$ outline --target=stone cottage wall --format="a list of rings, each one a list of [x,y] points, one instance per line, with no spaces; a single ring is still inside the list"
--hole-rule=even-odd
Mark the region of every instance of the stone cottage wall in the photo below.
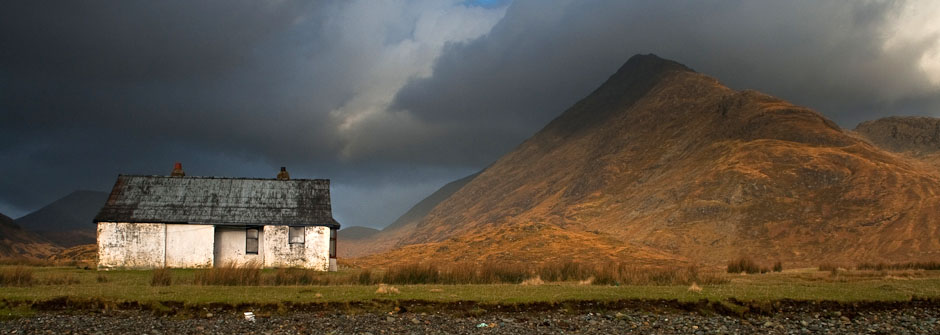
[[[165,259],[165,253],[166,229],[164,224],[154,223],[136,223],[98,222],[97,227],[98,257],[98,269],[120,268],[145,269],[163,267]]]
[[[264,242],[263,246],[264,258],[264,267],[299,267],[325,271],[329,271],[329,228],[321,226],[305,226],[305,240],[303,244],[289,244],[289,226],[269,225],[264,227]]]
[[[254,264],[263,265],[263,252],[265,229],[259,231],[259,254],[246,254],[246,227],[235,227],[217,226],[215,236],[215,260],[214,265],[218,267],[230,264],[241,265]]]
[[[207,268],[213,266],[214,252],[214,238],[215,230],[213,225],[174,224],[166,224],[166,267],[179,268]]]

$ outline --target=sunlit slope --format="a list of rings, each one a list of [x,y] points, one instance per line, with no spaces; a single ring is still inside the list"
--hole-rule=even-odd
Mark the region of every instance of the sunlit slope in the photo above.
[[[430,211],[398,245],[401,249],[363,259],[362,263],[385,264],[411,259],[539,262],[576,258],[633,262],[641,264],[666,262],[720,264],[744,254],[761,260],[810,265],[827,262],[936,260],[940,255],[940,234],[937,230],[940,210],[940,173],[919,161],[882,150],[813,111],[758,92],[731,90],[712,78],[693,71],[680,64],[650,55],[634,56],[604,84]],[[541,233],[515,234],[506,232],[536,228]]]

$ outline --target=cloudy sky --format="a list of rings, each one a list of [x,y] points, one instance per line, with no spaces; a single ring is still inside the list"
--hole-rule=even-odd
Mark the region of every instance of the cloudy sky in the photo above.
[[[756,89],[815,109],[850,129],[861,121],[889,115],[940,115],[940,1],[743,1],[511,0],[471,1],[425,0],[275,1],[8,1],[0,4],[0,212],[19,217],[77,189],[109,190],[117,174],[169,174],[174,161],[182,162],[188,175],[274,177],[279,166],[287,166],[294,178],[332,178],[335,216],[345,225],[384,226],[441,185],[484,168],[599,85],[634,53],[652,53],[684,63],[737,89]]]

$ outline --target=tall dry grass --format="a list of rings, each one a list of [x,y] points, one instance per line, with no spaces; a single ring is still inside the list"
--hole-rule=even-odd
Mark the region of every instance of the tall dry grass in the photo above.
[[[727,265],[727,273],[746,273],[748,274],[763,273],[769,272],[769,269],[760,266],[755,262],[751,259],[746,257],[742,257],[735,260],[730,261]],[[782,265],[781,268],[782,271]]]
[[[818,266],[818,270],[821,271],[828,271],[834,274],[838,273],[839,269],[843,267],[833,263],[824,263],[819,265]]]
[[[62,273],[50,275],[45,278],[40,282],[45,285],[67,285],[80,284],[81,282],[79,279],[70,273]]]
[[[728,279],[718,274],[714,273],[703,272],[694,266],[674,268],[650,268],[638,267],[625,264],[618,264],[614,263],[599,269],[595,270],[593,284],[598,285],[686,285],[697,284],[706,285],[727,283]]]
[[[519,283],[534,276],[534,272],[526,268],[507,264],[491,264],[482,266],[466,264],[443,265],[427,264],[410,264],[388,268],[379,281],[391,284],[485,284],[508,283]]]
[[[508,284],[556,282],[578,282],[582,284],[607,285],[662,285],[719,284],[727,282],[726,278],[716,273],[703,272],[695,267],[673,268],[648,268],[632,266],[620,263],[592,264],[567,262],[533,266],[520,266],[516,264],[407,264],[378,270],[366,269],[337,273],[331,273],[307,269],[283,268],[265,272],[256,264],[228,264],[219,267],[197,271],[194,275],[194,285],[254,286],[263,285],[278,286],[321,285],[366,285],[385,284],[398,285],[421,284]]]
[[[172,283],[172,274],[169,268],[157,268],[152,271],[151,286],[170,286]]]
[[[340,274],[321,271],[311,269],[293,268],[280,268],[275,271],[273,275],[262,274],[261,282],[263,285],[282,286],[313,285],[334,285],[355,284],[359,282],[362,273],[357,275],[352,273]]]
[[[376,284],[379,278],[374,278],[371,270],[367,269],[362,269],[356,277],[357,281],[356,283],[362,285],[369,285]]]
[[[584,281],[593,276],[597,269],[597,266],[591,266],[577,262],[564,262],[560,263],[552,263],[543,265],[538,268],[538,274],[543,280],[551,282],[574,281]]]
[[[0,286],[20,286],[18,287],[32,286],[35,282],[33,275],[33,270],[25,266],[16,266],[14,267],[9,267],[0,269]]]
[[[15,266],[31,266],[35,267],[48,266],[53,266],[57,264],[49,260],[43,259],[30,258],[28,257],[18,256],[16,257],[8,257],[0,258],[0,265]]]
[[[885,263],[862,263],[855,267],[859,270],[874,270],[878,271],[893,270],[940,270],[940,262],[918,262],[896,263]]]
[[[211,285],[234,286],[256,286],[261,284],[261,268],[260,264],[254,263],[241,264],[231,263],[227,263],[221,266],[197,271],[194,275],[194,283],[197,285]]]
[[[417,265],[407,265],[390,268],[383,276],[381,282],[396,284],[473,284],[520,283],[537,278],[542,282],[555,282],[576,281],[584,284],[605,285],[688,285],[693,283],[706,284],[718,284],[727,282],[726,278],[716,274],[700,272],[696,267],[676,268],[650,268],[638,267],[620,263],[596,264],[587,264],[575,262],[566,262],[532,267],[524,267],[509,264],[436,266],[427,264]]]
[[[0,258],[0,265],[11,266],[49,267],[61,266],[85,268],[93,268],[97,265],[93,262],[78,260],[59,260],[41,259],[19,256],[15,257],[8,257]]]

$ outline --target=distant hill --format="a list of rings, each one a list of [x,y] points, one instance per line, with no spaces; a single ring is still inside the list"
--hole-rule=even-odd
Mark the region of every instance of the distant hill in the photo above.
[[[353,231],[347,233],[347,229],[363,227],[352,227],[341,230],[337,240],[338,244],[338,256],[344,258],[359,257],[389,250],[396,245],[405,237],[414,231],[416,224],[423,218],[436,206],[459,190],[479,174],[478,172],[447,184],[420,201],[392,223],[380,231],[369,233]]]
[[[54,245],[50,242],[31,232],[22,229],[10,218],[3,214],[0,214],[0,258],[13,258],[22,257],[38,259],[43,259],[57,252],[60,248]]]
[[[84,244],[96,243],[96,226],[92,221],[107,199],[109,194],[105,192],[80,190],[71,193],[55,201],[48,205],[18,219],[14,221],[26,230],[36,233],[61,246],[68,247]]]
[[[352,226],[353,227],[342,228],[339,232],[338,238],[345,240],[359,240],[363,239],[368,238],[381,231],[380,230],[368,227]]]
[[[854,130],[859,134],[876,145],[886,150],[906,155],[925,162],[940,169],[940,119],[929,117],[888,117],[880,119],[861,123]]]
[[[415,223],[423,218],[436,206],[442,201],[446,199],[462,188],[465,185],[474,179],[479,173],[479,172],[448,183],[427,197],[423,199],[411,208],[404,214],[387,227],[382,231],[392,231],[406,226]]]
[[[15,228],[20,228],[14,221],[13,219],[1,213],[0,214],[0,226],[4,227]]]
[[[862,122],[854,130],[877,145],[890,151],[899,152],[933,153],[940,152],[940,119],[929,117],[889,117],[876,120]]]
[[[393,250],[355,260],[372,266],[431,261],[453,263],[538,263],[577,260],[588,262],[620,261],[639,265],[690,264],[721,265],[744,254],[766,264],[779,260],[789,265],[815,266],[823,262],[881,262],[935,261],[940,258],[940,245],[936,217],[940,210],[940,172],[917,160],[883,150],[814,111],[756,91],[736,91],[681,64],[652,55],[635,55],[601,86],[433,208],[405,234],[395,235],[400,239]],[[927,137],[918,144],[931,144]]]

